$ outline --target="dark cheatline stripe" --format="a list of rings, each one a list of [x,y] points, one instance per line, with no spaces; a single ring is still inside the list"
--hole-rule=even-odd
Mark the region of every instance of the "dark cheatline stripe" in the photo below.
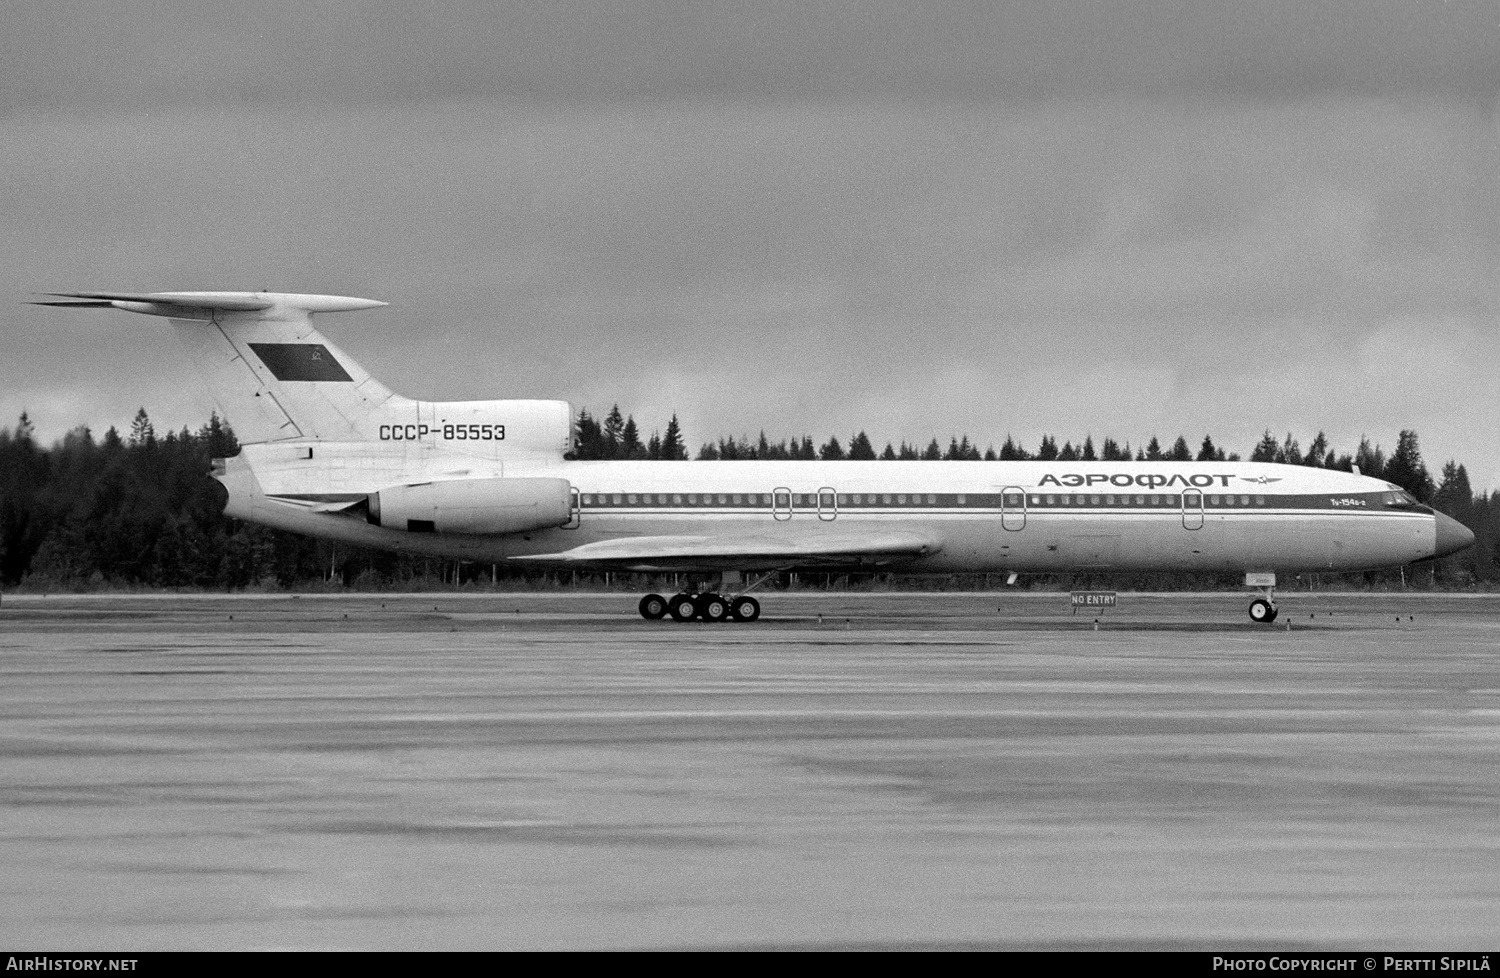
[[[837,493],[838,512],[925,511],[949,511],[983,513],[1119,512],[1182,513],[1184,494],[1094,493],[1024,493],[994,493],[955,494],[951,493]],[[1315,510],[1364,514],[1406,514],[1430,512],[1422,506],[1392,504],[1393,493],[1271,495],[1262,493],[1203,492],[1201,511],[1261,513]],[[591,493],[582,493],[584,507],[599,510],[678,510],[759,511],[771,508],[771,493]],[[796,512],[811,512],[819,509],[819,493],[793,493],[790,506]],[[1191,494],[1187,508],[1192,514],[1199,511],[1197,494]],[[833,510],[825,493],[822,509]]]
[[[278,381],[325,382],[353,382],[351,377],[322,344],[249,343],[250,347],[272,373]]]

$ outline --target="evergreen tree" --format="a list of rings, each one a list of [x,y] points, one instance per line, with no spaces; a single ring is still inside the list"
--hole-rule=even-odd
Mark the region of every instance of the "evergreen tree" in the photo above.
[[[228,458],[237,454],[239,450],[237,439],[229,426],[215,412],[211,412],[210,420],[199,429],[198,436],[203,440],[211,458]]]
[[[1359,468],[1362,474],[1377,478],[1382,477],[1386,466],[1385,456],[1381,448],[1377,445],[1372,446],[1368,438],[1363,435],[1353,460],[1353,464]]]
[[[1143,460],[1152,461],[1159,461],[1164,460],[1165,456],[1161,448],[1157,437],[1154,434],[1143,451],[1144,456]]]
[[[897,455],[890,442],[888,442],[880,456],[880,460],[897,460]],[[905,448],[905,444],[903,441],[903,449]]]
[[[1433,498],[1434,486],[1420,454],[1417,433],[1407,428],[1399,433],[1397,446],[1380,477],[1403,487],[1424,504]]]
[[[931,461],[942,460],[942,450],[936,438],[934,437],[927,448],[922,454],[922,460]]]
[[[1210,436],[1206,434],[1196,458],[1197,461],[1224,461],[1224,456],[1223,450],[1216,448]]]
[[[1328,459],[1331,453],[1326,434],[1321,429],[1313,440],[1303,458],[1303,465],[1315,467],[1326,467]]]
[[[1472,521],[1475,499],[1465,467],[1450,459],[1443,467],[1441,481],[1434,494],[1432,504],[1435,508],[1467,525]]]
[[[625,426],[625,419],[616,403],[607,415],[603,425],[603,442],[602,447],[606,454],[601,457],[613,459],[626,457],[623,448],[623,434]]]
[[[1054,438],[1049,435],[1043,435],[1041,441],[1039,449],[1036,455],[1037,460],[1046,461],[1051,461],[1057,459],[1059,454],[1059,450]]]
[[[819,458],[823,460],[843,460],[845,456],[843,448],[835,436],[831,436],[829,440],[819,449]]]
[[[606,449],[607,442],[599,423],[586,409],[580,409],[577,422],[575,457],[584,460],[597,460],[611,457],[611,453]]]
[[[1098,461],[1092,441],[1091,435],[1087,435],[1079,456],[1079,461]]]
[[[1179,435],[1166,457],[1172,461],[1189,461],[1193,460],[1193,455],[1189,445],[1184,437]]]
[[[1281,447],[1268,428],[1260,441],[1252,452],[1249,461],[1254,462],[1275,462]]]
[[[132,423],[129,443],[131,447],[154,446],[156,439],[154,428],[144,408],[140,407]]]
[[[849,460],[876,460],[876,454],[866,432],[862,430],[851,439],[848,455]]]
[[[674,412],[669,421],[660,448],[660,458],[670,461],[685,460],[687,456],[677,416]],[[762,432],[761,441],[765,442],[764,432]]]
[[[1059,451],[1057,458],[1060,461],[1077,461],[1081,458],[1079,450],[1073,447],[1068,440]]]
[[[640,441],[637,427],[632,416],[627,418],[621,433],[619,457],[627,459],[645,459],[645,449]]]

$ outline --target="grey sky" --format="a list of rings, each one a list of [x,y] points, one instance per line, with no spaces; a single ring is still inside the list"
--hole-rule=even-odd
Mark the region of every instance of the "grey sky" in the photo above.
[[[692,446],[722,434],[841,436],[863,426],[877,443],[967,433],[981,444],[1110,435],[1135,444],[1180,433],[1246,452],[1265,427],[1309,441],[1320,426],[1347,452],[1363,432],[1390,448],[1400,427],[1416,427],[1431,468],[1457,457],[1480,484],[1500,488],[1496,267],[1500,252],[1499,7],[1457,3],[765,4],[328,4],[243,3],[209,16],[190,3],[24,3],[9,6],[0,41],[0,279],[16,305],[1,326],[0,424],[28,408],[49,438],[78,423],[124,425],[141,403],[164,425],[197,424],[208,411],[155,321],[24,307],[28,292],[82,288],[255,288],[350,293],[392,301],[391,309],[326,318],[325,331],[389,384],[415,397],[560,396],[601,413],[616,399],[650,431],[678,411]]]

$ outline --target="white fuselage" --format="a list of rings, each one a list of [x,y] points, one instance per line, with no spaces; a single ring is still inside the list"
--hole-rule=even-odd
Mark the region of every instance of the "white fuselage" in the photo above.
[[[900,559],[836,560],[741,559],[736,568],[749,571],[789,567],[861,567],[927,573],[974,571],[1341,571],[1402,564],[1433,555],[1436,529],[1431,512],[1383,481],[1344,472],[1294,466],[1239,462],[644,462],[572,462],[536,456],[506,459],[440,451],[382,458],[363,443],[347,465],[338,464],[338,445],[319,444],[309,460],[292,444],[247,446],[256,477],[244,465],[222,477],[231,492],[228,514],[283,528],[369,546],[494,563],[522,561],[530,566],[587,544],[637,539],[728,536],[810,547],[875,532],[914,535],[930,543],[923,554]],[[482,477],[562,477],[576,492],[575,518],[563,527],[499,536],[407,532],[309,509],[319,499],[351,497],[400,482]],[[621,568],[692,570],[692,561],[659,564],[644,558],[620,562]],[[704,561],[703,570],[724,569],[725,561]]]

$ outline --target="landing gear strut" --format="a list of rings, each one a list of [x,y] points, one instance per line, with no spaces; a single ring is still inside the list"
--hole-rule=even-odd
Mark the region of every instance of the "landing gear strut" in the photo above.
[[[750,623],[760,618],[761,606],[757,599],[749,596],[747,592],[773,578],[774,572],[761,576],[737,594],[730,596],[694,584],[687,590],[667,598],[657,594],[648,594],[640,600],[639,609],[641,616],[648,620],[658,620],[668,615],[675,621],[682,622],[697,620],[712,623],[730,621]]]
[[[1249,608],[1250,619],[1257,623],[1272,623],[1277,617],[1278,613],[1274,598],[1275,574],[1268,572],[1246,572],[1245,577],[1245,585],[1259,589],[1260,596],[1251,601]]]

